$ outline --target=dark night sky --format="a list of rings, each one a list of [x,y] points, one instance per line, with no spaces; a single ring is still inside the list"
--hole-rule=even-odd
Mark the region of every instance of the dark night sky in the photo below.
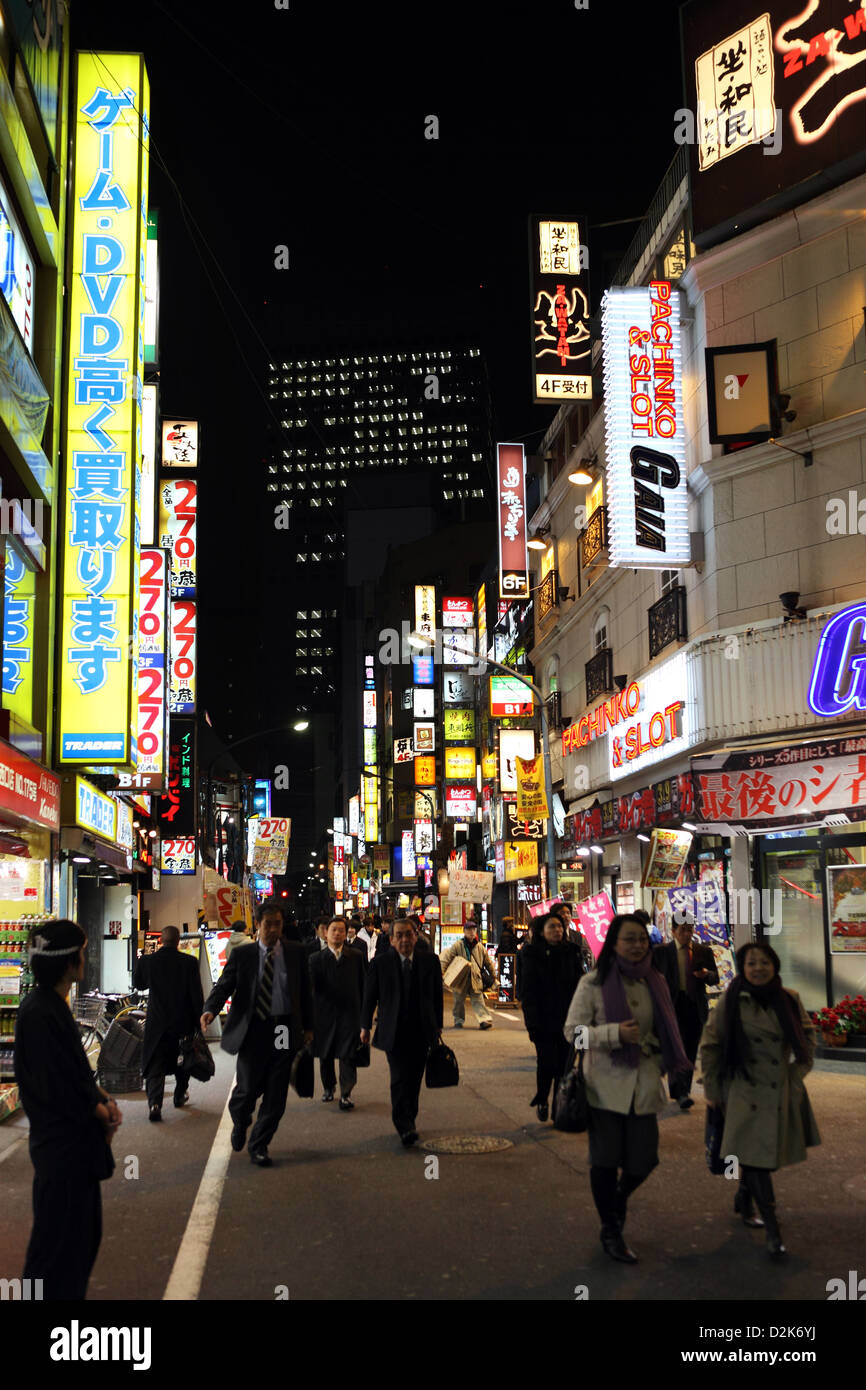
[[[592,224],[642,216],[673,152],[674,111],[682,102],[676,5],[592,0],[588,10],[576,10],[571,0],[526,0],[510,5],[440,0],[435,4],[324,4],[319,0],[291,0],[288,11],[261,0],[235,6],[180,0],[72,0],[72,46],[144,51],[151,82],[151,205],[160,208],[162,411],[200,419],[203,429],[200,551],[205,676],[217,672],[220,643],[244,646],[240,604],[255,582],[255,533],[248,534],[244,486],[261,459],[269,423],[265,378],[270,344],[309,341],[310,325],[326,337],[330,319],[353,318],[409,341],[449,333],[479,337],[487,356],[498,438],[522,438],[544,427],[554,412],[530,403],[527,231],[529,212],[583,212],[589,217],[591,269],[595,301],[604,287],[604,260],[625,250],[635,225],[592,231]],[[274,269],[274,246],[289,246],[290,269]],[[439,140],[424,139],[425,116],[439,116]],[[185,200],[185,217],[161,161]],[[273,632],[285,622],[277,602]]]

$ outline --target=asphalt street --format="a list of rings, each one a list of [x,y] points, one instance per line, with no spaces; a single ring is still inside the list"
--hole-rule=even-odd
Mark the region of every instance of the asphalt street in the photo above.
[[[660,1117],[660,1165],[629,1205],[628,1238],[641,1259],[633,1268],[614,1264],[602,1253],[589,1187],[586,1136],[559,1134],[528,1106],[534,1090],[534,1059],[519,1013],[498,1014],[492,1031],[445,1029],[462,1068],[459,1088],[421,1093],[420,1147],[404,1151],[390,1123],[387,1065],[375,1050],[371,1069],[361,1072],[352,1113],[322,1102],[319,1081],[313,1101],[290,1096],[285,1117],[270,1150],[275,1166],[262,1170],[228,1149],[227,1103],[235,1062],[216,1048],[217,1076],[206,1085],[191,1082],[191,1106],[176,1112],[168,1102],[161,1125],[148,1123],[144,1092],[119,1098],[124,1121],[115,1141],[116,1173],[104,1186],[104,1237],[88,1295],[92,1299],[293,1300],[574,1300],[584,1289],[591,1300],[827,1300],[826,1283],[863,1266],[866,1201],[866,1074],[843,1069],[846,1063],[820,1063],[807,1084],[824,1142],[801,1164],[777,1175],[777,1202],[790,1259],[780,1266],[768,1260],[761,1232],[746,1230],[732,1212],[734,1183],[709,1175],[704,1161],[702,1096],[688,1113],[670,1104]],[[26,1146],[27,1119],[20,1113],[0,1126],[0,1182],[5,1196],[2,1276],[20,1275],[29,1232],[31,1169]],[[498,1153],[429,1156],[422,1144],[449,1136],[496,1136],[511,1142]]]

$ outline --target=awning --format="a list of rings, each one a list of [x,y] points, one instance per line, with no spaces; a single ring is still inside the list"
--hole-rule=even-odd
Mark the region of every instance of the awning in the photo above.
[[[133,871],[131,854],[79,828],[64,828],[61,833],[61,850],[85,855],[117,870],[124,875],[131,875]]]

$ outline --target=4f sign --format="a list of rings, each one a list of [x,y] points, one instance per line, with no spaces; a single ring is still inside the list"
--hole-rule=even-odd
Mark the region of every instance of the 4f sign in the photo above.
[[[813,668],[808,697],[808,703],[813,712],[822,717],[838,717],[853,709],[866,710],[866,604],[858,604],[835,615],[823,629]]]

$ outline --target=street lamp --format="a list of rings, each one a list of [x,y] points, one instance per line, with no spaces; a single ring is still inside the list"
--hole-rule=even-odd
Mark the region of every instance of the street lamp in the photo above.
[[[540,717],[545,786],[548,809],[547,826],[548,884],[549,897],[558,896],[558,882],[556,869],[554,829],[553,824],[553,801],[549,743],[549,731],[546,708],[543,695],[534,683],[513,669],[468,648],[456,646],[450,649],[484,662],[486,666],[495,668],[529,688],[538,700]],[[436,646],[432,638],[414,631],[408,638],[409,645],[418,649]]]

